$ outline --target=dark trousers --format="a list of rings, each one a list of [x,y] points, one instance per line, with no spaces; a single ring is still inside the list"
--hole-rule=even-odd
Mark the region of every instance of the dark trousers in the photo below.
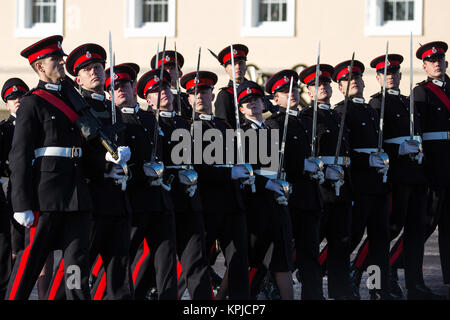
[[[191,299],[196,300],[211,300],[213,296],[210,275],[208,269],[208,260],[205,245],[205,229],[203,215],[201,212],[176,212],[176,249],[182,269],[182,278],[183,288],[181,288],[179,282],[179,293],[180,299],[185,287],[187,287]]]
[[[347,202],[324,203],[324,215],[321,221],[323,233],[327,240],[327,254],[326,263],[328,274],[328,289],[329,297],[333,298],[351,295],[351,290],[349,274],[350,254],[351,226],[351,214],[352,210],[351,203]]]
[[[177,266],[176,251],[175,221],[173,211],[167,212],[135,213],[132,218],[130,255],[134,257],[132,265],[135,293],[136,299],[144,299],[150,287],[149,279],[155,274],[156,276],[156,285],[158,292],[158,298],[161,300],[175,300],[178,298],[177,285],[176,264]],[[140,254],[136,254],[144,239],[148,245],[149,253],[144,257]],[[153,263],[154,269],[149,265]]]
[[[0,212],[0,299],[3,299],[6,291],[12,268],[11,247],[10,222],[10,216],[6,213]]]
[[[439,249],[443,279],[444,284],[450,284],[450,187],[443,187],[434,189],[437,203],[437,215],[435,218],[439,232],[438,237]]]
[[[94,217],[94,221],[90,240],[91,244],[90,249],[90,265],[93,265],[98,255],[101,256],[106,274],[106,298],[109,300],[124,300],[133,299],[134,297],[131,275],[129,252],[130,246],[130,222],[128,217],[124,216],[105,216],[99,215]]]
[[[11,300],[23,300],[28,299],[38,277],[50,252],[56,249],[62,249],[65,262],[64,267],[64,285],[67,298],[73,300],[90,299],[88,282],[89,274],[88,254],[89,240],[89,231],[91,223],[91,217],[89,213],[71,212],[41,212],[38,217],[35,213],[35,225],[29,229],[26,230],[25,249],[19,253],[14,266],[8,286],[8,290],[5,298]]]
[[[228,295],[231,300],[249,299],[248,255],[248,245],[246,217],[244,213],[232,213],[223,211],[223,209],[213,208],[209,211],[206,207],[204,212],[206,231],[206,248],[211,248],[216,240],[218,239],[224,255],[227,267],[228,277]]]
[[[321,299],[323,295],[321,267],[318,259],[320,242],[319,238],[320,228],[320,211],[312,211],[302,210],[295,208],[291,208],[291,212],[293,231],[293,236],[295,240],[296,256],[296,263],[300,273],[302,285],[302,289],[301,298],[304,300],[312,300]]]
[[[381,276],[381,290],[388,292],[389,252],[390,243],[389,226],[389,193],[383,193],[381,194],[370,195],[354,194],[354,205],[352,213],[352,227],[350,253],[353,252],[363,237],[365,228],[367,227],[367,234],[369,241],[368,265],[375,265],[380,268]]]

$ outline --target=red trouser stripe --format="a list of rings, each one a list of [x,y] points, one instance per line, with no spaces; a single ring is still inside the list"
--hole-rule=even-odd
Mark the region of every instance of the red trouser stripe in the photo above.
[[[258,270],[257,268],[251,268],[249,272],[249,286],[251,286],[253,279],[256,274]]]
[[[320,265],[323,265],[325,262],[327,257],[327,253],[328,247],[327,247],[320,253],[319,260]]]
[[[8,298],[8,300],[14,300],[21,280],[28,260],[29,253],[33,244],[37,224],[39,216],[39,214],[37,211],[33,211],[34,216],[35,218],[34,223],[30,229],[30,242],[24,251],[20,262],[19,268],[13,283],[12,289]]]
[[[182,273],[182,267],[180,262],[178,260],[177,265],[177,282],[180,278]]]
[[[101,279],[94,296],[93,299],[94,300],[101,300],[103,297],[106,287],[106,272],[104,272]]]
[[[101,268],[103,263],[102,259],[100,255],[98,255],[94,267],[92,271],[92,274],[96,277],[97,277],[99,272]]]
[[[144,246],[142,255],[140,258],[133,271],[132,277],[133,279],[133,284],[135,284],[136,279],[140,269],[141,265],[145,259],[149,254],[150,251],[147,243],[146,239],[144,239],[144,243],[143,246]]]
[[[396,250],[394,254],[391,256],[390,261],[390,266],[392,266],[401,253],[403,249],[403,239],[401,239],[399,245]]]
[[[49,295],[48,300],[54,300],[54,298],[59,288],[63,278],[64,278],[64,259],[61,259],[58,269],[56,273],[55,278],[52,285]]]
[[[362,250],[358,257],[357,256],[356,264],[355,264],[357,268],[361,268],[368,254],[369,246],[369,241],[366,241]]]

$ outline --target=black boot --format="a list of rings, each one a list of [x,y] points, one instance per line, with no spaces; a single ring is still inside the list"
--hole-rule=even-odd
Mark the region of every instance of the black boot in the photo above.
[[[422,284],[417,284],[414,288],[410,289],[407,290],[407,299],[410,300],[445,300],[444,296],[433,293],[428,287]]]
[[[352,263],[351,267],[350,268],[350,278],[351,282],[352,294],[356,300],[360,300],[360,295],[359,290],[363,271]]]
[[[391,268],[389,270],[389,277],[390,293],[397,299],[401,299],[403,296],[403,292],[399,284],[397,269]]]

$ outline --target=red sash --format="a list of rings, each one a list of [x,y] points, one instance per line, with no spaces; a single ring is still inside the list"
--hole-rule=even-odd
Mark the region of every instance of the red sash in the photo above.
[[[428,83],[424,85],[431,90],[439,99],[446,107],[449,112],[450,112],[450,100],[444,92],[435,84],[431,82],[428,82]]]
[[[34,94],[42,98],[61,111],[66,115],[69,120],[73,123],[76,121],[79,116],[72,108],[67,105],[64,101],[48,92],[42,89],[38,89],[32,92]]]

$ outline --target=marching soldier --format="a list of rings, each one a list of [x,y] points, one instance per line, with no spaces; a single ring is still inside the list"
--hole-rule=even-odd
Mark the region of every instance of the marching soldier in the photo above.
[[[137,83],[137,93],[139,97],[147,101],[149,107],[148,111],[138,110],[131,112],[130,107],[120,108],[127,122],[127,136],[134,154],[131,160],[134,168],[129,190],[133,209],[133,227],[132,234],[134,246],[145,239],[147,243],[156,274],[156,284],[159,300],[174,300],[178,299],[176,269],[176,236],[174,206],[169,191],[171,187],[163,173],[164,168],[158,165],[166,162],[163,156],[163,133],[160,127],[160,122],[156,123],[156,109],[158,105],[159,89],[161,93],[160,104],[160,116],[166,112],[172,116],[172,111],[165,110],[172,107],[172,94],[170,90],[170,75],[164,70],[162,79],[160,79],[160,69],[154,69],[144,74]],[[138,271],[135,282],[138,299],[143,299],[149,288],[147,283],[143,281],[148,273],[152,271],[148,263]],[[138,254],[132,265],[138,264]]]
[[[388,160],[386,154],[378,152],[379,117],[376,111],[369,105],[365,103],[363,96],[364,83],[362,76],[365,66],[360,62],[354,59],[351,82],[349,80],[351,60],[338,64],[334,69],[333,80],[338,83],[340,92],[345,95],[349,85],[347,110],[345,111],[343,101],[337,104],[335,110],[345,117],[345,122],[348,132],[351,160],[351,176],[352,180],[354,205],[352,215],[351,241],[350,254],[359,243],[367,225],[367,233],[370,241],[369,254],[369,265],[377,265],[381,272],[381,288],[370,289],[371,299],[389,299],[388,279],[389,257],[389,230],[388,226],[389,200],[387,183],[383,183],[383,176],[388,170]],[[355,288],[355,294],[359,295],[359,288]]]
[[[25,95],[18,110],[11,151],[9,156],[11,173],[11,199],[15,220],[26,228],[25,248],[18,256],[9,283],[6,298],[12,300],[28,298],[50,251],[62,248],[65,261],[64,272],[66,278],[75,271],[78,278],[78,286],[64,285],[68,299],[90,299],[88,280],[89,271],[88,258],[90,215],[92,204],[81,161],[83,140],[76,123],[77,115],[74,111],[76,107],[69,101],[67,89],[63,89],[61,81],[65,76],[62,44],[63,36],[50,36],[28,47],[21,52],[22,57],[27,58],[32,68],[38,75],[40,80],[37,86]]]
[[[318,81],[317,104],[317,148],[319,157],[326,167],[325,174],[325,182],[319,186],[324,202],[324,210],[321,221],[321,228],[327,239],[327,261],[329,297],[337,299],[353,299],[349,276],[351,212],[351,204],[352,198],[351,189],[349,148],[346,133],[342,139],[338,158],[335,157],[338,141],[340,124],[341,120],[339,114],[330,108],[330,100],[332,95],[331,80],[334,69],[330,64],[320,64],[319,69],[320,73]],[[312,124],[314,113],[313,109],[315,93],[316,64],[303,70],[299,75],[300,81],[306,85],[311,102],[311,107],[304,108],[301,113],[303,117],[308,118]]]
[[[256,175],[255,179],[256,193],[246,190],[245,195],[247,214],[247,220],[249,236],[250,292],[252,299],[256,299],[256,295],[265,275],[269,271],[273,274],[282,299],[293,300],[292,269],[292,229],[289,211],[287,204],[289,193],[276,177],[276,171],[270,171],[261,163],[260,144],[267,144],[267,154],[268,158],[278,157],[278,140],[272,141],[270,128],[264,123],[262,114],[264,109],[264,103],[262,99],[264,95],[264,91],[256,82],[248,81],[239,86],[237,93],[238,97],[239,109],[244,118],[240,128],[251,138],[253,131],[256,135],[257,141],[249,141],[245,148],[247,153],[246,162],[250,162],[252,155],[248,152],[257,152],[258,158],[258,163],[252,164]],[[276,150],[275,155],[268,153],[272,151],[272,144],[276,144]],[[258,145],[257,149],[252,149],[251,143]],[[266,262],[265,255],[269,254]],[[261,132],[265,130],[265,135]]]
[[[174,97],[173,107],[177,114],[185,118],[190,119],[192,116],[192,108],[189,104],[187,98],[187,94],[180,92],[180,97],[178,97],[178,90],[177,92],[178,85],[177,81],[183,76],[183,72],[181,70],[184,64],[184,58],[179,52],[175,51],[168,50],[165,51],[164,64],[164,68],[169,74],[171,78],[170,86],[172,93]],[[162,58],[163,52],[158,52],[158,62],[156,62],[156,55],[152,56],[150,67],[152,69],[156,69],[160,67],[162,63],[163,57]],[[181,105],[181,109],[178,105],[179,102]]]
[[[318,259],[319,249],[319,224],[322,208],[322,201],[319,191],[319,183],[314,177],[318,176],[320,168],[317,162],[309,158],[311,147],[311,129],[307,118],[302,118],[298,109],[299,99],[298,76],[294,70],[283,70],[272,76],[267,82],[265,88],[266,92],[272,95],[279,108],[279,112],[267,118],[266,123],[272,130],[277,129],[283,133],[287,107],[290,104],[285,152],[285,167],[287,181],[292,184],[292,194],[289,201],[296,251],[296,258],[298,267],[302,276],[302,299],[309,300],[323,300],[322,277]],[[294,86],[292,93],[291,100],[288,102],[290,77],[293,77]]]
[[[130,236],[130,214],[129,201],[124,190],[126,177],[123,167],[130,157],[129,147],[119,146],[119,159],[113,159],[110,154],[106,153],[99,140],[93,140],[86,143],[83,159],[86,167],[86,174],[89,180],[89,187],[93,200],[93,226],[91,234],[90,263],[93,264],[96,257],[100,253],[106,273],[106,284],[107,298],[111,300],[133,299],[133,291],[131,277],[129,256]],[[81,90],[83,97],[91,107],[91,112],[105,127],[113,125],[111,103],[107,100],[104,90],[106,81],[104,68],[106,57],[106,52],[100,45],[89,43],[78,47],[69,54],[66,61],[66,69],[75,79]],[[118,144],[124,144],[124,134],[118,133]],[[116,119],[120,124],[120,116]]]
[[[248,258],[247,231],[244,201],[240,184],[244,185],[249,179],[249,171],[243,166],[224,163],[223,159],[208,161],[202,158],[195,160],[202,156],[205,150],[210,150],[212,141],[205,140],[201,147],[201,154],[194,153],[194,167],[198,174],[198,191],[201,197],[206,231],[206,248],[211,248],[216,240],[219,240],[226,262],[228,277],[228,297],[232,300],[249,298]],[[208,81],[210,85],[198,89],[194,129],[194,140],[197,133],[200,140],[209,129],[217,129],[213,132],[219,132],[223,138],[223,157],[227,154],[226,130],[231,128],[226,122],[213,116],[212,111],[212,104],[214,97],[212,86],[217,82],[217,77],[213,72],[199,71],[203,78]],[[194,105],[195,96],[191,90],[188,97],[190,104]],[[181,78],[183,83],[185,79]]]
[[[438,208],[432,225],[439,227],[439,248],[444,284],[450,285],[450,169],[448,169],[448,163],[450,159],[450,144],[449,140],[450,122],[450,80],[446,72],[448,65],[445,56],[448,46],[445,42],[435,41],[423,45],[416,51],[416,57],[423,61],[423,69],[427,75],[427,79],[418,84],[414,89],[413,93],[415,105],[418,110],[420,116],[421,128],[423,133],[424,161],[426,176],[431,189],[435,194]]]
[[[245,76],[247,68],[246,64],[248,51],[249,51],[247,46],[240,44],[233,44],[233,50],[234,66],[234,70],[232,70],[230,46],[226,47],[219,52],[218,56],[218,60],[225,70],[230,79],[227,86],[220,89],[214,105],[214,113],[215,117],[225,120],[228,123],[235,129],[236,125],[234,100],[233,85],[233,72],[235,76],[237,88],[242,83],[246,81]]]

